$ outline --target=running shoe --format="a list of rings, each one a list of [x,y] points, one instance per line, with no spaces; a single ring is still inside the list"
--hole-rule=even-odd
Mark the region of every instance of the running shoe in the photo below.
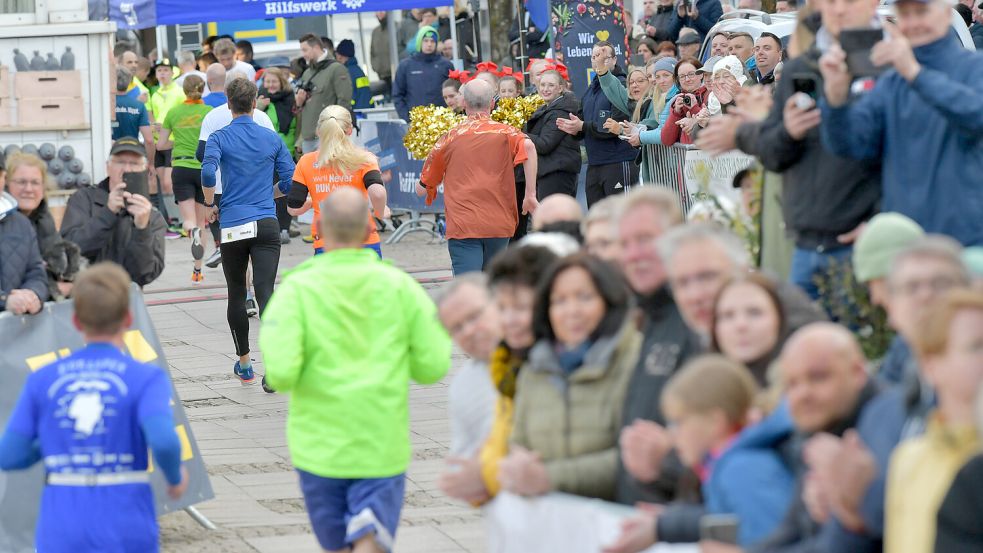
[[[252,297],[247,298],[245,303],[247,316],[252,317],[257,317],[259,313],[258,305],[257,301]]]
[[[292,238],[301,237],[301,231],[299,230],[299,226],[296,221],[292,221],[289,228],[289,236]]]
[[[200,228],[194,228],[191,232],[191,250],[192,256],[195,261],[200,261],[204,255],[204,247],[201,238],[201,232]]]
[[[240,380],[242,384],[252,384],[255,380],[254,373],[252,367],[242,368],[240,366],[240,362],[236,361],[234,368],[234,373],[236,377]]]
[[[301,239],[306,243],[311,243],[315,242],[315,239],[312,233],[309,235],[305,236]]]
[[[280,234],[280,241],[281,245],[285,245],[290,243],[291,242],[291,238],[288,230],[282,230]]]
[[[182,236],[181,234],[170,229],[168,229],[165,234],[165,238],[168,240],[173,240],[181,238]]]
[[[222,259],[221,250],[217,247],[205,262],[205,265],[210,268],[215,268],[222,263]]]
[[[193,284],[198,284],[204,281],[203,273],[198,269],[194,269],[191,279]]]
[[[267,384],[266,380],[264,375],[261,380],[261,384],[262,388],[266,393],[271,394],[276,393],[274,389]]]

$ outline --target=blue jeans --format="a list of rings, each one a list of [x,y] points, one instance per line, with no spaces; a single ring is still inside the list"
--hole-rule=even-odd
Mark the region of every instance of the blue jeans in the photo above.
[[[821,252],[810,249],[795,248],[791,264],[789,281],[798,286],[813,300],[819,299],[819,290],[815,280],[822,277],[829,268],[832,260],[840,264],[851,264],[852,245],[844,245],[844,246]]]
[[[470,272],[483,271],[497,253],[508,246],[509,238],[469,238],[467,239],[448,239],[448,248],[451,259],[453,273],[455,276]]]

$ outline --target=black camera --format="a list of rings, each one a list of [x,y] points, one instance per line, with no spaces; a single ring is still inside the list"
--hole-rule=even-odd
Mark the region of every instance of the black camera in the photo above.
[[[310,95],[313,90],[314,86],[311,81],[307,81],[299,84],[296,88],[303,91],[309,95]]]
[[[682,103],[687,106],[691,106],[692,104],[692,98],[688,95],[684,95],[682,98]]]

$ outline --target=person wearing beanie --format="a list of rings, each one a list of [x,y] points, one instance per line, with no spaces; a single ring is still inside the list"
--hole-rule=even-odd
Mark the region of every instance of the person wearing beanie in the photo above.
[[[442,94],[442,84],[448,77],[453,65],[436,51],[439,38],[437,30],[429,26],[422,26],[418,32],[415,41],[417,51],[398,65],[393,86],[393,100],[398,114],[404,121],[409,121],[409,112],[413,107],[430,105],[445,106]]]
[[[876,305],[885,305],[887,295],[886,282],[895,256],[924,235],[924,230],[913,220],[898,213],[889,212],[879,214],[871,218],[855,243],[852,255],[852,262],[855,276],[858,282],[868,284],[871,300]]]
[[[358,66],[358,61],[355,54],[355,45],[353,41],[349,39],[344,39],[337,46],[335,52],[335,57],[338,62],[344,65],[348,72],[352,83],[353,91],[352,108],[358,110],[372,107],[372,94],[370,88],[369,80],[362,69]]]
[[[983,247],[978,246],[974,246],[963,249],[962,259],[969,272],[973,288],[977,290],[983,291]]]

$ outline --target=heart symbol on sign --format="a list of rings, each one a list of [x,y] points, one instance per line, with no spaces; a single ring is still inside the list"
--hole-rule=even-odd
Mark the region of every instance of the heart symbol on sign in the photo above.
[[[605,30],[600,30],[602,31],[597,31],[595,34],[598,39],[602,41],[606,41],[609,37],[610,35],[609,31]]]

